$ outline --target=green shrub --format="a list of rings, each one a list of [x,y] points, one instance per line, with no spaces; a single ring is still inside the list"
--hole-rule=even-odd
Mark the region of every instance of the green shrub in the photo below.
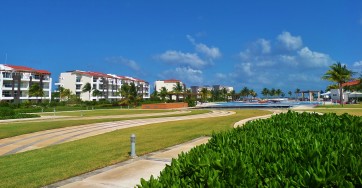
[[[152,177],[148,182],[142,179],[140,187],[362,187],[362,118],[345,114],[341,116],[334,114],[321,115],[304,113],[289,112],[284,114],[277,115],[265,120],[258,120],[248,123],[242,127],[219,134],[214,134],[208,144],[197,147],[186,154],[180,154],[178,160],[172,160],[171,166],[165,168],[158,179]]]
[[[15,112],[12,108],[8,107],[0,107],[0,117],[11,116],[15,115]]]

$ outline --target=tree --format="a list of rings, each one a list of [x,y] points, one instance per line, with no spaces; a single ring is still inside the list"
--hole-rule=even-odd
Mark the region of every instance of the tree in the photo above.
[[[330,70],[327,71],[322,77],[322,79],[337,83],[339,87],[340,99],[340,103],[343,107],[343,95],[342,88],[343,90],[342,84],[347,82],[350,81],[354,73],[354,72],[348,69],[347,69],[346,65],[343,65],[339,62],[337,62],[330,66]]]
[[[128,83],[124,83],[124,85],[123,83],[120,89],[120,94],[122,98],[122,99],[127,98],[128,100],[129,89],[130,91],[130,85]]]
[[[269,89],[265,88],[264,87],[261,93],[264,97],[265,98],[267,98],[270,92]]]
[[[269,91],[269,95],[274,97],[276,95],[276,91],[275,88],[273,88]]]
[[[233,90],[230,92],[231,98],[232,96],[232,101],[234,101],[236,97],[236,93],[235,90]]]
[[[228,99],[228,94],[227,96],[228,92],[227,89],[224,87],[221,91],[222,94],[225,101],[229,100]]]
[[[296,97],[297,101],[299,97],[299,93],[302,91],[298,88],[295,90]]]
[[[83,86],[82,91],[82,92],[86,93],[84,92],[88,92],[89,96],[89,100],[91,100],[90,95],[91,90],[92,92],[92,87],[90,83],[88,82]]]
[[[72,94],[73,93],[69,90],[71,89],[63,89],[63,90],[60,94],[60,96],[61,100],[63,98],[67,98],[68,101],[69,99]]]
[[[257,93],[252,89],[251,90],[250,88],[249,93],[255,100],[255,97],[257,97]]]
[[[249,95],[249,89],[246,87],[245,87],[240,91],[240,95],[243,97],[248,97]]]
[[[101,96],[102,96],[102,92],[101,91],[97,89],[93,89],[92,95],[96,97],[98,101],[98,97]]]
[[[159,93],[159,97],[160,96],[162,101],[165,101],[166,96],[168,95],[168,91],[166,87],[162,87]]]
[[[277,89],[275,92],[275,95],[278,97],[280,97],[282,93],[283,93],[281,89]]]
[[[42,89],[38,83],[34,83],[34,85],[33,83],[29,89],[29,95],[30,97],[35,96],[38,100],[38,97],[43,97],[44,95],[43,89]]]
[[[291,99],[292,93],[292,91],[288,91],[288,94]]]
[[[200,94],[201,92],[201,98],[202,102],[206,102],[207,100],[207,98],[209,94],[209,92],[207,88],[202,88]]]
[[[179,102],[179,96],[183,91],[183,87],[180,82],[176,82],[176,84],[173,88],[173,91],[176,95],[176,101]]]

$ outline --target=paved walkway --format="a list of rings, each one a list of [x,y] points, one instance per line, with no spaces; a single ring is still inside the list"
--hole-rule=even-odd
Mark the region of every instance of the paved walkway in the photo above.
[[[59,115],[51,116],[44,116],[36,118],[28,118],[16,119],[12,119],[0,120],[0,123],[19,122],[27,121],[28,122],[43,122],[44,120],[49,121],[55,121],[72,120],[76,120],[85,119],[89,120],[93,119],[118,118],[127,118],[142,117],[161,116],[171,115],[180,114],[190,113],[192,111],[186,110],[181,110],[183,111],[178,110],[178,111],[165,112],[155,113],[135,114],[119,115],[97,116],[92,116],[88,117],[82,116],[57,116]],[[75,112],[79,113],[79,110]]]
[[[109,132],[121,129],[138,126],[146,125],[150,124],[184,120],[197,119],[214,117],[225,116],[233,114],[235,112],[223,111],[216,111],[216,110],[209,113],[193,115],[174,117],[149,118],[145,119],[126,120],[120,121],[97,123],[85,125],[62,128],[43,131],[18,136],[9,138],[1,139],[0,142],[0,155],[7,155],[26,151],[46,147],[52,145],[59,144],[76,140]]]
[[[130,160],[114,165],[100,169],[72,178],[47,186],[46,187],[52,188],[52,187],[75,188],[87,187],[88,188],[111,188],[115,187],[120,188],[126,188],[133,187],[140,183],[140,179],[143,178],[147,180],[153,175],[155,177],[159,176],[160,172],[164,169],[167,164],[170,165],[172,158],[177,158],[179,153],[183,152],[187,152],[194,147],[208,142],[209,137],[202,137],[192,141],[171,147],[161,151],[156,152]]]

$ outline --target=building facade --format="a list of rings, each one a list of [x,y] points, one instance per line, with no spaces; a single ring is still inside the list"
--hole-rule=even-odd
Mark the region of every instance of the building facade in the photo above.
[[[28,100],[35,100],[44,99],[51,100],[51,90],[52,82],[51,73],[45,70],[37,70],[29,67],[12,65],[4,64],[0,64],[0,101],[18,102],[22,102]],[[43,91],[43,96],[30,96],[29,90],[33,84],[38,84]]]
[[[182,81],[174,79],[170,79],[168,80],[159,80],[155,81],[154,88],[155,91],[160,92],[163,87],[165,87],[166,88],[168,92],[173,92],[174,88],[177,84],[179,82],[182,86],[184,91],[186,87],[186,86]],[[172,95],[172,100],[176,100],[176,96],[174,95]],[[183,98],[183,96],[178,96],[181,98]]]
[[[131,77],[125,76],[118,76],[114,74],[107,74],[98,72],[86,71],[74,70],[61,73],[59,77],[59,81],[54,85],[68,89],[79,98],[84,101],[97,101],[100,99],[105,99],[111,101],[118,100],[122,98],[119,91],[123,84],[128,83],[134,83],[137,89],[139,94],[144,98],[150,98],[150,90],[149,83],[143,80]],[[84,85],[90,82],[92,91],[90,93],[86,92],[82,92]],[[101,95],[97,96],[93,96],[94,89],[100,91]]]

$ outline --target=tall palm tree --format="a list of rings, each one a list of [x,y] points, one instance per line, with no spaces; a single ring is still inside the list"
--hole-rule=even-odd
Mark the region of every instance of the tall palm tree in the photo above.
[[[72,94],[70,90],[71,89],[63,89],[62,93],[60,94],[60,98],[66,98],[67,100],[67,102]]]
[[[292,93],[292,91],[288,91],[288,94],[291,99]]]
[[[232,90],[230,93],[232,100],[233,101],[234,101],[236,97],[236,93],[235,90]]]
[[[202,102],[206,102],[207,100],[207,98],[209,94],[209,92],[207,88],[202,88],[200,94],[201,92],[201,96]]]
[[[274,97],[276,95],[276,91],[275,88],[273,88],[269,91],[269,95]]]
[[[275,92],[275,94],[277,97],[281,97],[279,96],[283,93],[281,89],[277,89]]]
[[[227,93],[228,94],[226,87],[225,89],[224,87],[221,91],[222,94],[225,101],[227,101],[228,97]]]
[[[38,83],[35,83],[34,85],[33,83],[29,89],[29,96],[35,96],[37,98],[37,102],[39,102],[38,97],[43,97],[44,95],[43,89],[42,89]]]
[[[322,79],[337,83],[339,87],[340,99],[340,103],[343,107],[343,95],[342,88],[343,90],[342,84],[347,82],[350,81],[354,73],[354,72],[348,69],[347,69],[346,65],[343,65],[339,62],[337,62],[330,66],[330,70],[327,71],[322,77]]]
[[[246,87],[244,87],[240,92],[241,96],[246,97],[250,96],[249,95],[249,89]]]
[[[183,91],[183,87],[180,82],[177,82],[175,86],[173,87],[173,91],[176,95],[176,101],[179,102],[179,96]]]
[[[270,92],[269,89],[265,88],[264,87],[261,93],[264,97],[265,98],[267,98]]]
[[[161,96],[162,101],[165,101],[166,96],[168,95],[168,91],[166,87],[162,87],[159,93],[160,98]]]
[[[301,91],[298,87],[295,91],[296,96],[296,100],[298,100],[299,96],[299,94]]]
[[[101,96],[102,96],[102,92],[100,90],[96,89],[94,89],[92,93],[94,97],[95,96],[97,99],[98,101],[98,97]]]
[[[257,95],[257,93],[252,89],[250,89],[249,92],[250,95],[255,99],[255,98]]]
[[[84,92],[88,92],[89,96],[89,101],[91,98],[90,97],[90,93],[92,89],[92,87],[90,83],[88,82],[83,86],[82,91],[82,92],[86,93]]]

